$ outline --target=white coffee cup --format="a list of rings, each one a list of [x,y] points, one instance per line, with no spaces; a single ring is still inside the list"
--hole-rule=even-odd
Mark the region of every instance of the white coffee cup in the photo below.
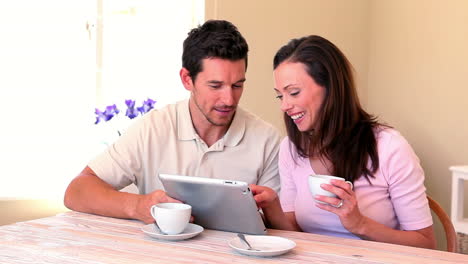
[[[151,207],[151,214],[155,220],[158,226],[162,232],[169,235],[173,235],[182,233],[187,226],[189,222],[191,215],[191,211],[192,207],[190,205],[181,203],[159,203]]]
[[[343,178],[334,176],[326,175],[309,175],[308,179],[309,187],[310,190],[313,196],[320,195],[330,197],[337,197],[335,194],[323,189],[320,185],[323,184],[331,184],[330,182],[332,179],[344,181],[350,185],[352,189],[353,188],[353,184],[349,181],[345,181]],[[315,200],[316,202],[324,204],[328,204],[326,203],[321,201]]]

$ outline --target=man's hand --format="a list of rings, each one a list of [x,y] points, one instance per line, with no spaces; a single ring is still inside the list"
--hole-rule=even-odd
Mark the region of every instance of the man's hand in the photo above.
[[[138,219],[148,224],[154,222],[154,218],[152,216],[150,212],[152,206],[159,203],[166,203],[168,202],[181,203],[181,202],[168,196],[165,191],[159,190],[155,191],[145,195],[141,195],[137,203],[134,219]]]

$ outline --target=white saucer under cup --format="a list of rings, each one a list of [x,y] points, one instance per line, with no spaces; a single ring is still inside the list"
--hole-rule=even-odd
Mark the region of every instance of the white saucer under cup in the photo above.
[[[259,235],[245,235],[246,239],[254,250],[249,250],[247,245],[238,237],[233,238],[229,242],[229,246],[234,249],[240,253],[245,255],[265,257],[271,257],[281,255],[286,253],[293,249],[297,245],[294,241],[281,237],[277,236]]]
[[[195,224],[189,223],[185,229],[181,233],[173,235],[169,235],[162,232],[161,231],[155,224],[148,224],[142,227],[141,229],[144,233],[153,238],[159,239],[160,240],[164,240],[173,241],[189,239],[196,236],[204,231],[204,228],[200,226]]]

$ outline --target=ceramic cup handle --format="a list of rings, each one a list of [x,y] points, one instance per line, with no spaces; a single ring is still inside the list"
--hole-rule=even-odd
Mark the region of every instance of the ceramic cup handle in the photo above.
[[[153,205],[150,210],[150,212],[153,218],[156,219],[155,208],[156,210],[156,205]]]

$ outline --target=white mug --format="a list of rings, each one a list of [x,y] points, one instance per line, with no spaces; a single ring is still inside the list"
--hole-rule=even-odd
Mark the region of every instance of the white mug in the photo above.
[[[308,179],[309,187],[310,190],[313,196],[320,195],[330,197],[337,197],[336,195],[328,191],[323,189],[320,185],[324,183],[327,184],[331,184],[330,181],[332,179],[344,181],[350,185],[352,189],[353,188],[353,184],[349,181],[345,181],[343,178],[334,176],[326,175],[309,175]],[[324,204],[328,204],[326,203],[321,201],[315,200],[316,202]]]
[[[181,203],[159,203],[151,207],[151,214],[155,220],[158,226],[162,232],[169,235],[173,235],[182,233],[187,226],[189,222],[191,215],[191,211],[192,207],[190,205]]]

